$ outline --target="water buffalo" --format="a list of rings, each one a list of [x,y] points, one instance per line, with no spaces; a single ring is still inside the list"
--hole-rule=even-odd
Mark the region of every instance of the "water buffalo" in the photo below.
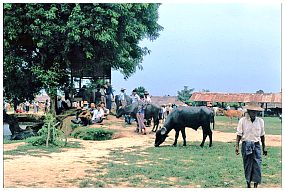
[[[154,123],[152,131],[154,132],[158,129],[159,121],[159,112],[160,108],[157,106],[153,104],[150,103],[146,105],[145,112],[145,119],[147,120],[152,118]],[[117,110],[116,115],[117,118],[122,117],[120,116],[127,114],[125,115],[130,115],[135,119],[136,119],[136,115],[138,108],[138,103],[136,102],[134,103],[133,103],[124,107],[121,107]]]
[[[122,104],[120,100],[119,101],[119,96],[121,95],[116,95],[115,97],[116,111],[118,110],[121,105],[122,107]],[[126,101],[126,104],[129,105],[132,103],[132,100],[130,96],[126,95],[125,97]]]
[[[179,131],[181,131],[183,139],[183,146],[186,146],[186,138],[185,127],[189,127],[195,130],[196,130],[201,126],[202,126],[203,134],[203,139],[201,144],[199,145],[203,148],[205,140],[208,135],[209,135],[210,142],[209,145],[211,148],[212,144],[212,132],[210,127],[210,123],[213,122],[213,129],[214,127],[214,116],[213,111],[204,106],[200,107],[189,107],[185,106],[187,107],[179,107],[171,112],[168,117],[167,117],[165,122],[163,128],[162,128],[156,132],[155,147],[157,147],[162,143],[163,143],[171,130],[174,129],[176,133],[175,136],[175,140],[173,144],[175,146],[176,146],[178,137],[179,137]]]

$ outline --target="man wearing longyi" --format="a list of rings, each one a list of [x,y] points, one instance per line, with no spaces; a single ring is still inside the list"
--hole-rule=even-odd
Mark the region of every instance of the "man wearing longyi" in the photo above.
[[[254,182],[255,189],[261,182],[261,164],[262,160],[261,155],[261,148],[260,143],[261,141],[263,155],[267,156],[267,152],[265,148],[265,138],[264,121],[261,117],[257,117],[257,113],[264,110],[255,102],[250,102],[249,104],[243,107],[243,108],[247,110],[248,115],[240,119],[237,127],[237,131],[236,146],[235,151],[238,156],[239,154],[239,144],[242,139],[242,145],[241,150],[243,162],[245,177],[247,183],[247,187],[250,188],[251,186],[251,182]]]

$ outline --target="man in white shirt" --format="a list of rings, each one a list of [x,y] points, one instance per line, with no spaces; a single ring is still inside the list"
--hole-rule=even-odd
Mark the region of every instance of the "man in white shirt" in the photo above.
[[[132,100],[132,103],[138,102],[139,99],[140,101],[140,98],[138,94],[137,93],[137,89],[134,89],[132,92],[131,96],[130,96]]]
[[[264,121],[262,118],[256,117],[257,113],[264,110],[256,103],[252,102],[243,108],[247,110],[248,116],[242,117],[239,121],[237,129],[236,147],[235,149],[236,155],[239,155],[239,144],[242,139],[242,146],[241,151],[243,159],[244,171],[248,189],[251,187],[251,181],[255,182],[254,183],[254,187],[257,188],[258,184],[261,183],[261,149],[260,142],[262,143],[262,147],[263,155],[267,156],[267,152],[265,148],[265,138]]]
[[[98,104],[95,110],[93,110],[92,122],[95,123],[101,123],[103,120],[104,115],[104,111],[102,107],[101,108],[100,104]]]
[[[125,106],[127,105],[126,99],[126,95],[125,91],[126,89],[125,88],[121,88],[121,90],[119,96],[120,105],[124,107]]]

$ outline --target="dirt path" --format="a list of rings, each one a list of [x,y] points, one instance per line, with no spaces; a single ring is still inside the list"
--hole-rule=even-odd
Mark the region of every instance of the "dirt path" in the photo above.
[[[106,141],[85,141],[77,139],[69,139],[69,141],[77,141],[81,143],[81,148],[71,148],[65,149],[65,152],[57,153],[53,153],[39,157],[25,155],[13,156],[6,155],[3,157],[8,157],[4,161],[4,188],[23,188],[27,187],[40,188],[74,188],[79,187],[79,182],[87,175],[86,171],[96,168],[97,162],[108,155],[111,149],[118,148],[122,148],[129,149],[133,146],[153,147],[155,136],[155,134],[139,135],[134,132],[134,125],[130,126],[125,126],[120,119],[110,116],[106,123],[106,124],[111,121],[121,124],[120,126],[110,123],[109,128],[120,130],[115,139]],[[233,133],[225,133],[214,131],[213,138],[213,142],[219,141],[224,142],[231,142],[235,141],[236,135]],[[187,127],[187,139],[189,145],[193,141],[201,141],[202,137],[202,130],[195,131]],[[268,146],[281,146],[281,136],[275,135],[266,135],[266,142]],[[4,151],[11,150],[25,143],[15,143],[13,144],[4,144]],[[173,143],[174,135],[174,131],[170,131],[169,138],[162,144],[170,145]],[[181,135],[178,141],[182,141]],[[208,140],[206,140],[206,147],[208,143]]]

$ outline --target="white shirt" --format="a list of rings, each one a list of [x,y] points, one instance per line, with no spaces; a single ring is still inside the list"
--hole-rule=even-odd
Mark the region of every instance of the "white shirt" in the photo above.
[[[139,99],[140,101],[140,98],[138,94],[133,95],[133,94],[130,96],[132,100],[132,103],[134,103],[138,101]]]
[[[104,111],[101,107],[98,112],[98,109],[93,110],[93,115],[92,119],[94,122],[96,118],[97,119],[100,118],[104,116]]]
[[[149,95],[148,96],[147,95],[145,99],[147,103],[151,103],[151,99]]]
[[[264,126],[264,121],[262,118],[256,117],[254,121],[252,123],[250,118],[249,116],[247,117],[242,117],[239,121],[237,128],[237,135],[241,136],[242,137],[241,140],[244,141],[251,141],[256,142],[261,141],[260,136],[261,136],[265,135]]]

